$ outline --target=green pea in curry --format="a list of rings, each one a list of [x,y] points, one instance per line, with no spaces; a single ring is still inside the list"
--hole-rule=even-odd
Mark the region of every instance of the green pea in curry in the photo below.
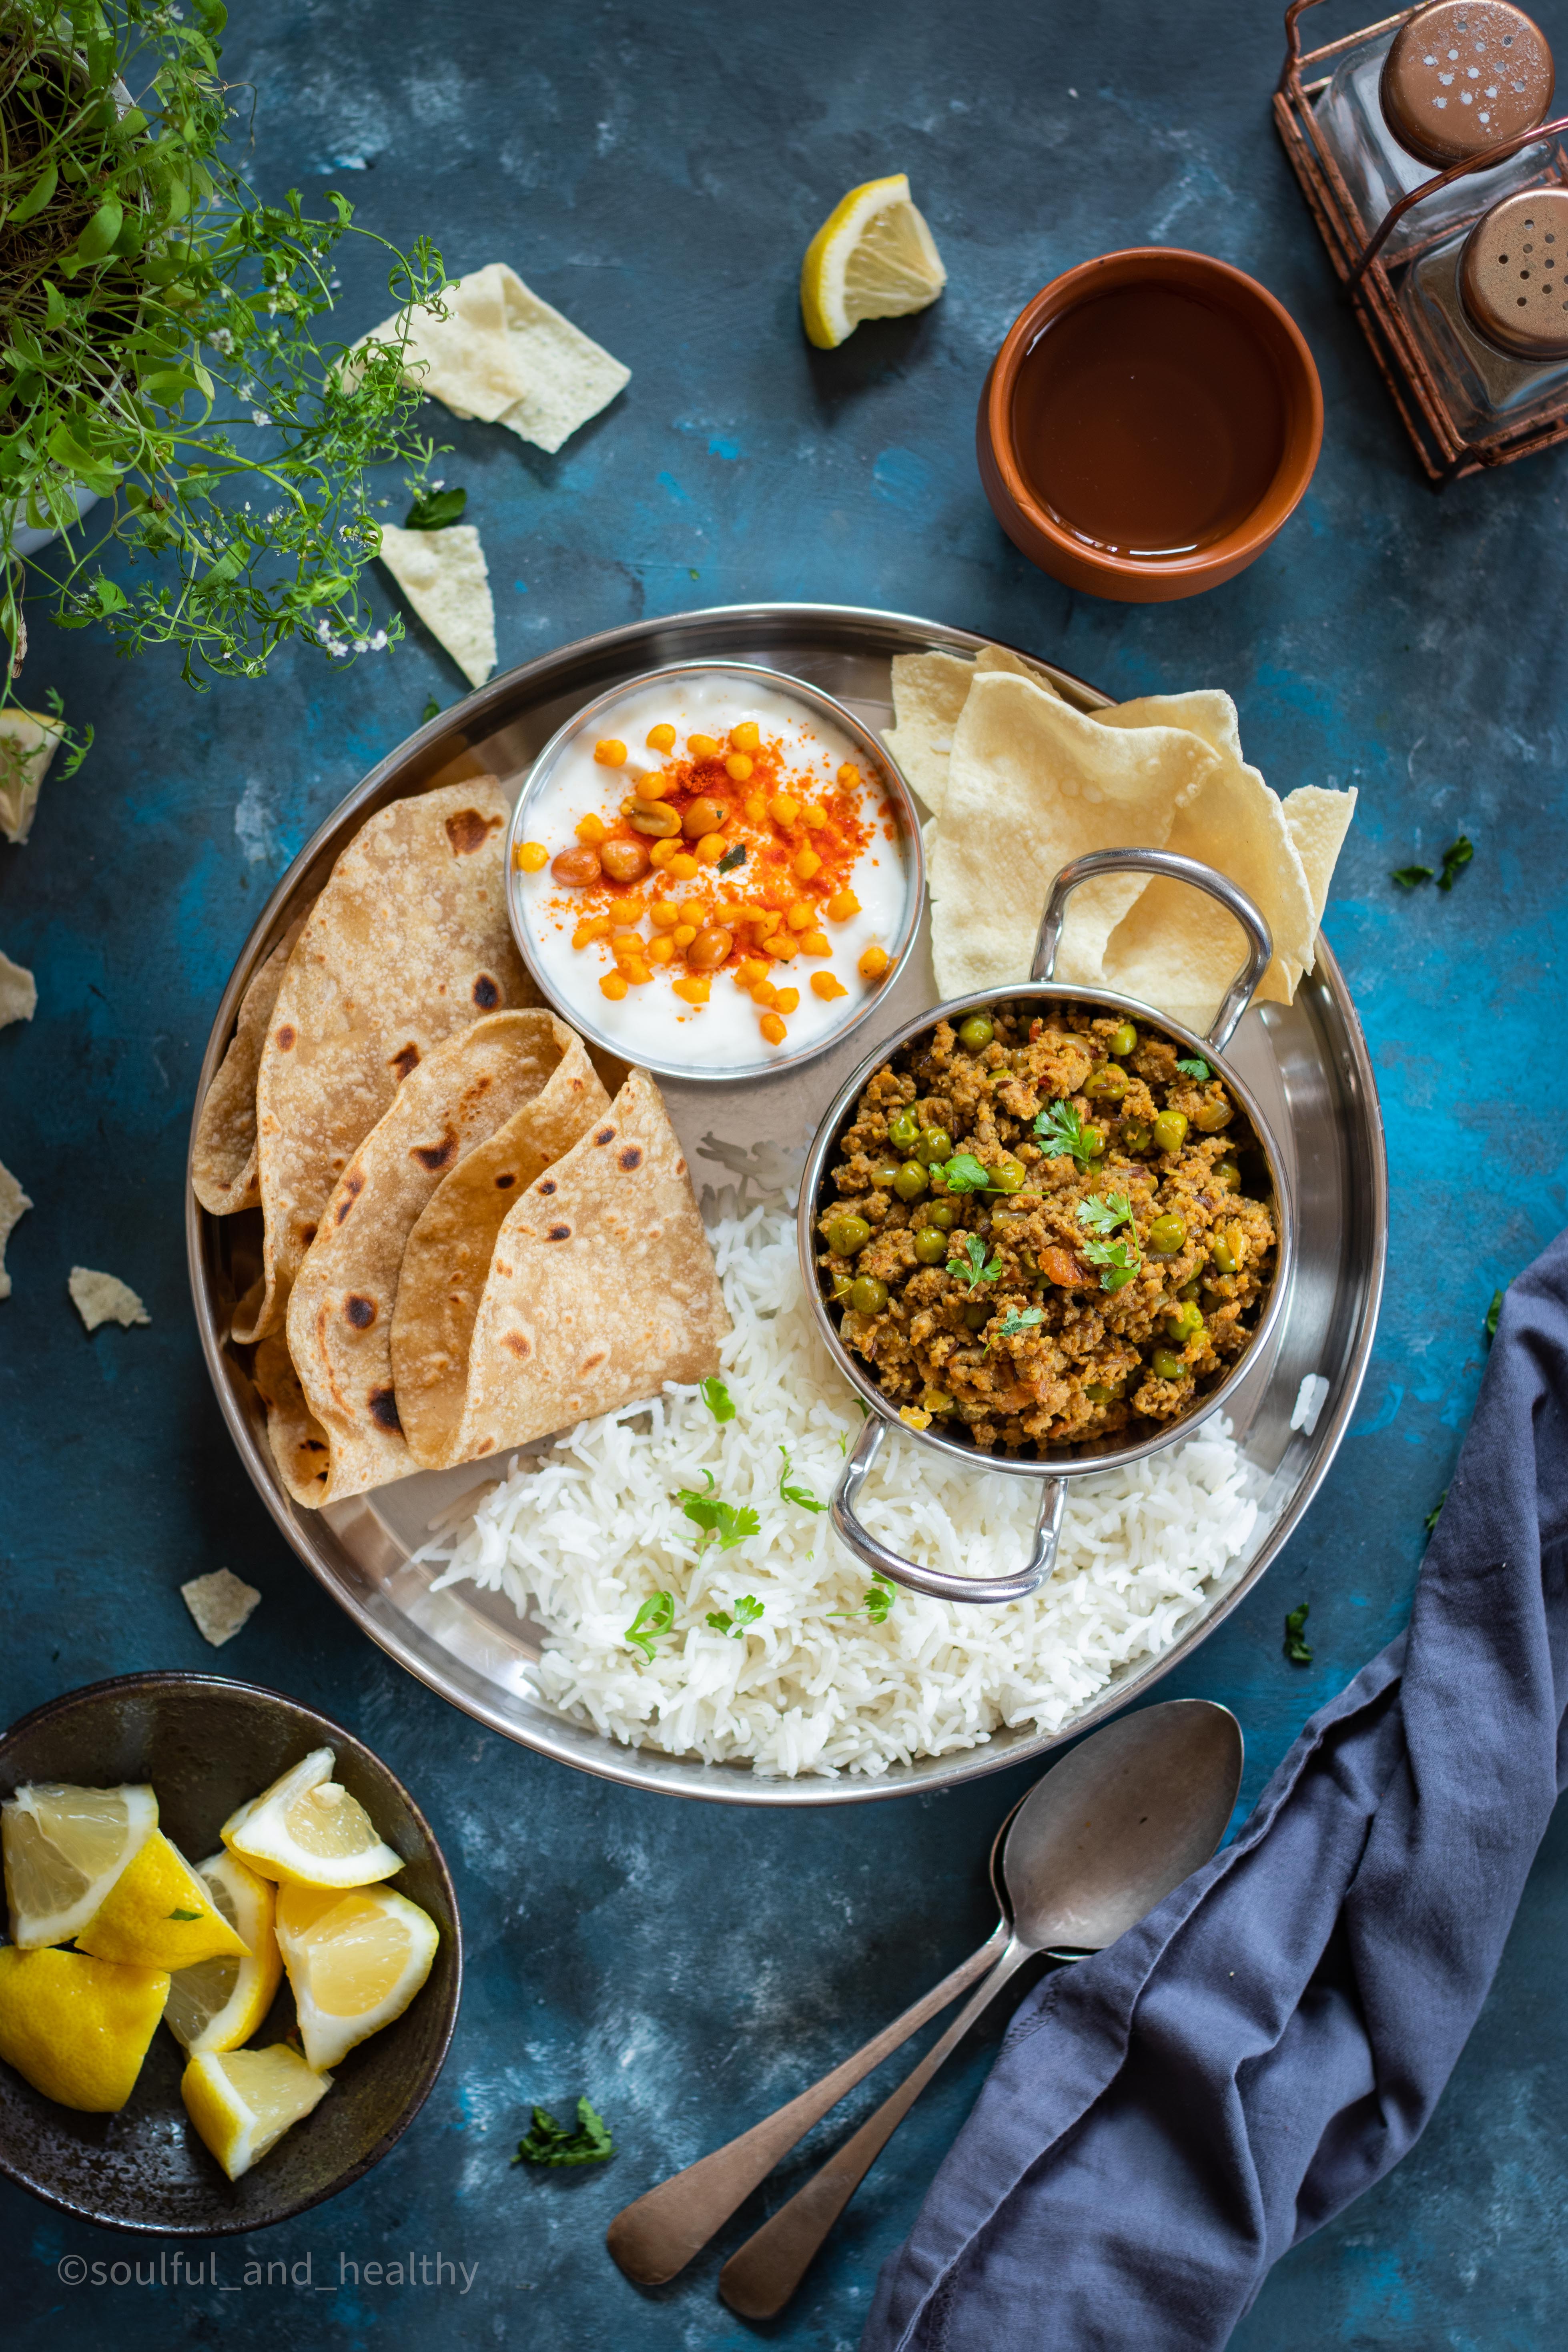
[[[1249,1122],[1221,1080],[1189,1049],[1087,1003],[1002,1002],[953,1025],[944,1019],[886,1061],[865,1087],[818,1199],[818,1265],[845,1346],[861,1357],[905,1421],[1016,1456],[1066,1450],[1091,1454],[1139,1442],[1190,1412],[1234,1370],[1260,1321],[1277,1264],[1278,1231],[1267,1160]]]

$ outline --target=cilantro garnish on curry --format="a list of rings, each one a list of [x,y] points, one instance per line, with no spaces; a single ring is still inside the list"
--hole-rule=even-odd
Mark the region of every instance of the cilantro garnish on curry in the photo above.
[[[884,1062],[861,1094],[817,1211],[818,1262],[845,1345],[864,1360],[889,1401],[915,1428],[939,1423],[983,1449],[1021,1454],[1080,1445],[1095,1450],[1136,1441],[1188,1414],[1228,1376],[1250,1343],[1271,1288],[1279,1238],[1268,1164],[1246,1115],[1209,1065],[1160,1034],[1085,1006],[1054,1003],[1044,1016],[1027,1000],[933,1026]]]

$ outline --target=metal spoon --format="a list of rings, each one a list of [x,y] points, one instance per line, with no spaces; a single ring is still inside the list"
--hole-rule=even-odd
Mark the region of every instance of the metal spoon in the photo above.
[[[726,2264],[720,2277],[720,2294],[731,2309],[748,2319],[772,2319],[786,2304],[858,2184],[921,2091],[986,2006],[1027,1958],[1054,1946],[1104,1947],[1131,1927],[1217,1849],[1239,1788],[1243,1748],[1239,1727],[1229,1712],[1206,1701],[1165,1702],[1122,1719],[1081,1743],[1027,1796],[1006,1832],[1002,1867],[1014,1922],[1006,1948],[958,2017],[895,2092]]]
[[[997,1828],[991,1850],[989,1874],[1001,1916],[990,1937],[940,1983],[817,2083],[733,2140],[665,2180],[617,2213],[607,2229],[606,2243],[614,2260],[632,2283],[647,2286],[665,2284],[682,2270],[795,2143],[854,2086],[1000,1959],[1008,1946],[1011,1917],[999,1867],[1005,1837],[1019,1809],[1016,1805]]]
[[[1129,1769],[1160,1776],[1158,1863],[1142,1862],[1142,1846],[1120,1853],[1111,1867],[1122,1901],[1071,1913],[1070,1929],[1052,1932],[1030,1948],[1093,1948],[1138,1917],[1213,1850],[1229,1816],[1240,1769],[1240,1734],[1232,1717],[1205,1702],[1183,1700],[1153,1707],[1092,1737],[1042,1779],[998,1828],[989,1861],[1002,1916],[994,1934],[940,1984],[813,2086],[732,2141],[654,2188],[617,2214],[607,2231],[607,2248],[626,2275],[640,2285],[662,2284],[679,2273],[782,2158],[845,2094],[981,1976],[997,1968],[1012,1948],[1010,1890],[1042,1883],[1021,1856],[1033,1853],[1037,1831],[1060,1817],[1056,1838],[1071,1861],[1070,1840],[1090,1825],[1107,1839],[1121,1834],[1113,1808],[1103,1801],[1101,1766],[1112,1790]],[[1100,1893],[1100,1882],[1082,1873],[1076,1882]],[[1055,1865],[1048,1836],[1042,1870]],[[1126,1736],[1137,1726],[1148,1726],[1129,1747]],[[1177,1786],[1190,1792],[1185,1811]]]

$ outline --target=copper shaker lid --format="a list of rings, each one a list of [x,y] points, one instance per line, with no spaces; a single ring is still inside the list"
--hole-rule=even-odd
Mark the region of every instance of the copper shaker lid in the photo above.
[[[1484,339],[1510,356],[1542,362],[1568,356],[1568,189],[1554,187],[1516,194],[1496,205],[1474,226],[1462,250],[1458,270],[1460,297],[1468,320]]]
[[[1554,66],[1549,44],[1531,18],[1505,0],[1436,0],[1400,27],[1384,62],[1379,91],[1384,118],[1395,139],[1416,159],[1439,169],[1473,157],[1489,145],[1542,122],[1549,113],[1554,87]]]

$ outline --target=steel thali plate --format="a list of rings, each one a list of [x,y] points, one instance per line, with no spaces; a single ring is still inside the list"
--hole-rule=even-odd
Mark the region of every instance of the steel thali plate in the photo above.
[[[411,1560],[436,1522],[495,1475],[485,1464],[418,1475],[317,1512],[296,1506],[278,1477],[246,1361],[225,1343],[231,1310],[258,1256],[259,1213],[215,1220],[187,1193],[187,1241],[194,1301],[205,1357],[230,1433],[251,1479],[292,1549],[363,1631],[426,1685],[489,1728],[579,1769],[658,1793],[779,1807],[862,1801],[946,1787],[1038,1756],[1143,1696],[1202,1641],[1262,1575],[1310,1504],[1351,1420],[1373,1344],[1387,1244],[1386,1167],[1377,1093],[1356,1013],[1332,954],[1320,939],[1317,968],[1289,1008],[1267,1004],[1247,1013],[1230,1050],[1294,1166],[1300,1225],[1298,1267],[1275,1339],[1232,1395],[1230,1415],[1261,1508],[1249,1545],[1209,1587],[1203,1605],[1167,1651],[1127,1664],[1056,1733],[999,1730],[983,1746],[865,1777],[767,1779],[745,1767],[626,1748],[547,1706],[531,1679],[542,1636],[500,1593],[431,1589],[438,1569]],[[245,985],[362,823],[384,804],[454,773],[490,771],[515,798],[537,753],[571,713],[619,679],[692,658],[744,661],[804,678],[837,697],[875,730],[891,718],[889,662],[896,654],[938,649],[973,655],[986,639],[917,618],[849,607],[778,604],[721,608],[637,624],[571,645],[496,678],[397,748],[334,811],[283,877],[246,944],[217,1011],[197,1087],[198,1105],[227,1045]],[[831,1052],[777,1078],[729,1086],[665,1081],[662,1089],[700,1189],[734,1181],[703,1147],[710,1135],[803,1156],[823,1110],[875,1034],[867,1024]],[[884,1005],[888,1035],[937,1000],[925,920],[913,954]],[[1027,648],[1079,708],[1094,709],[1109,698]],[[1292,1425],[1307,1375],[1327,1382],[1312,1427]]]

